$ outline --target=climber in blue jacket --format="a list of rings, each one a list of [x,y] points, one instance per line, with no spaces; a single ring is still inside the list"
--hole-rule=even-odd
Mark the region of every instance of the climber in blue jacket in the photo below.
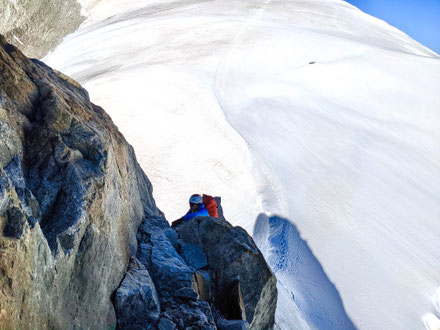
[[[172,223],[172,227],[175,227],[184,221],[187,220],[191,219],[198,216],[209,216],[209,213],[207,209],[206,209],[202,199],[202,196],[198,194],[195,194],[190,197],[189,201],[190,209],[185,216],[177,220]]]

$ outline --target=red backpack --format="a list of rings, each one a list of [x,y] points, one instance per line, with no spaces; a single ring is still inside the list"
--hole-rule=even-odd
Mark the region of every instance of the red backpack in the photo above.
[[[203,202],[210,216],[218,218],[217,202],[215,200],[212,196],[207,195],[203,194],[202,199]]]

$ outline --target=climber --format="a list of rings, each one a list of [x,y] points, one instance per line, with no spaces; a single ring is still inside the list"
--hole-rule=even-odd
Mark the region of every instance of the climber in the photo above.
[[[198,194],[195,194],[190,197],[189,201],[190,209],[185,216],[177,220],[173,221],[171,227],[175,227],[184,221],[187,220],[191,219],[198,216],[209,216],[209,214],[203,202],[202,197],[202,196]]]

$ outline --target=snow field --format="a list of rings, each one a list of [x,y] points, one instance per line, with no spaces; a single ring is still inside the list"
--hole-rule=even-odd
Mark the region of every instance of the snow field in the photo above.
[[[221,195],[227,220],[252,232],[277,272],[280,297],[277,315],[278,326],[283,329],[307,326],[327,328],[315,318],[318,305],[309,301],[322,299],[323,293],[295,280],[298,274],[314,276],[309,266],[312,254],[328,278],[319,282],[329,288],[333,285],[336,291],[327,290],[321,315],[334,311],[338,320],[341,302],[354,325],[362,329],[419,329],[437,322],[431,317],[421,319],[432,307],[429,297],[440,282],[439,204],[440,170],[440,98],[439,93],[440,63],[437,55],[386,23],[364,14],[345,2],[336,0],[308,1],[184,1],[170,2],[102,0],[88,3],[88,20],[45,59],[47,63],[78,80],[90,93],[92,100],[106,110],[135,149],[139,162],[153,183],[155,199],[170,221],[185,214],[188,196],[196,192]],[[278,230],[258,232],[254,225],[259,214],[276,215],[296,224],[301,240],[277,242]],[[309,249],[289,250],[274,255],[275,245],[297,246],[291,243],[305,241]],[[305,264],[276,269],[277,262],[303,256]],[[293,290],[298,299],[290,299]]]

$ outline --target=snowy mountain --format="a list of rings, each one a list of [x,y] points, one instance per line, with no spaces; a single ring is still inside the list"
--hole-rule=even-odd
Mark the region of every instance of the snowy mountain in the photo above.
[[[155,200],[171,222],[186,211],[186,200],[194,191],[221,195],[225,212],[229,220],[253,233],[278,278],[279,299],[276,324],[282,329],[309,328],[412,329],[439,329],[440,238],[440,60],[439,56],[396,29],[340,0],[276,1],[223,0],[201,1],[102,0],[81,2],[88,18],[76,32],[69,36],[43,61],[76,79],[89,90],[93,102],[104,107],[135,149],[139,161],[155,187]]]

